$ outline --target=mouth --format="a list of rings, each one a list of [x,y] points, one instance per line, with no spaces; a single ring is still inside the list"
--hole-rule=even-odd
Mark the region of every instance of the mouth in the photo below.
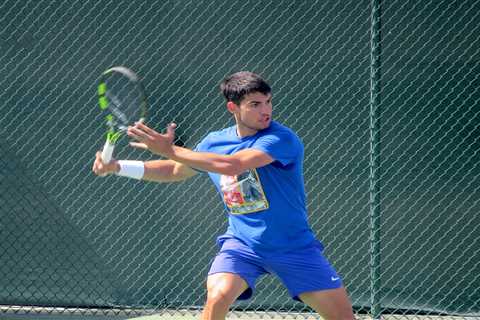
[[[267,127],[270,126],[270,118],[263,118],[265,119],[261,119],[260,122],[263,127]]]

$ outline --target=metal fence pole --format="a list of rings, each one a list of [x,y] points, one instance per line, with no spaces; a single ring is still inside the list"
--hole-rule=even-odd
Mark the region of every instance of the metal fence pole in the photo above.
[[[381,241],[380,237],[381,225],[380,194],[380,114],[381,70],[381,0],[371,0],[371,76],[370,99],[370,231],[371,239],[370,253],[371,257],[370,261],[371,301],[371,315],[373,319],[380,319],[381,313],[381,253]]]

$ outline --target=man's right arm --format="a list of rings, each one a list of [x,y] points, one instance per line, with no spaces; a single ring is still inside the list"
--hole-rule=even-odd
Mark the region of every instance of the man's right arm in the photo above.
[[[198,173],[197,171],[181,163],[171,160],[151,160],[153,161],[139,162],[137,163],[143,164],[143,175],[140,179],[144,180],[160,182],[170,182],[181,181],[192,177]],[[116,174],[120,172],[120,165],[119,161],[113,159],[110,163],[106,164],[101,161],[101,153],[97,152],[95,161],[92,170],[96,175],[103,176],[110,174]]]
[[[154,181],[161,182],[172,182],[185,180],[192,177],[198,173],[197,171],[181,163],[171,160],[154,160],[150,161],[144,162],[144,166],[145,170],[144,175],[142,180]]]

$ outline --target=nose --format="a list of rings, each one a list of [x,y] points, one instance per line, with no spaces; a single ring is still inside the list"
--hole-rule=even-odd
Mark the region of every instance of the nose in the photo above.
[[[271,103],[264,103],[262,109],[261,108],[262,114],[270,115],[272,111],[272,107]]]

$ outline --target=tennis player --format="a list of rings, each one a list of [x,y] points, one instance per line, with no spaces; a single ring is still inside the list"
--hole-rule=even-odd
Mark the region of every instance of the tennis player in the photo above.
[[[328,320],[354,320],[352,308],[341,278],[323,255],[323,246],[315,237],[307,221],[307,214],[303,175],[304,148],[302,142],[293,131],[272,119],[272,95],[270,85],[259,76],[250,72],[238,72],[224,79],[220,86],[222,92],[226,99],[227,110],[233,115],[236,125],[219,131],[211,132],[192,150],[174,145],[175,125],[171,124],[163,134],[156,131],[141,122],[128,129],[128,135],[136,141],[130,145],[148,150],[168,160],[142,161],[114,160],[108,164],[102,163],[99,151],[92,169],[98,175],[113,173],[121,176],[160,182],[185,180],[201,172],[207,172],[224,201],[229,222],[227,231],[217,239],[220,250],[212,263],[207,279],[207,298],[202,319],[225,319],[231,305],[238,299],[248,299],[254,294],[256,279],[265,274],[275,274],[288,290],[292,298],[304,302]]]

